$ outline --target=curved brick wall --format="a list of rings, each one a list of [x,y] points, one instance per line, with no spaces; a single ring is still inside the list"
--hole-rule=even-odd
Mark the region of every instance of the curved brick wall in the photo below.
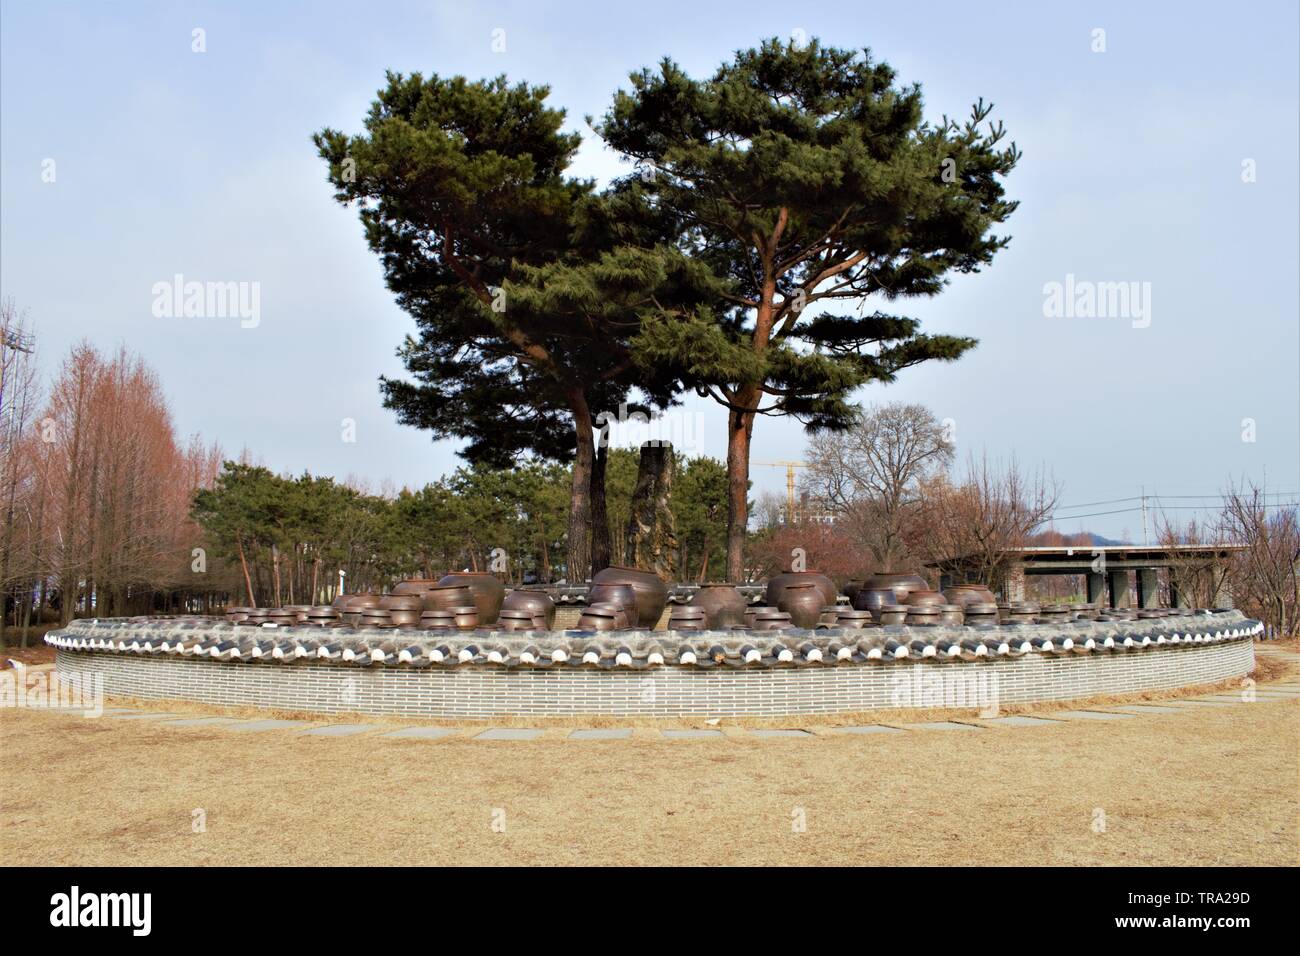
[[[107,694],[330,713],[358,713],[457,718],[600,715],[630,717],[786,716],[901,707],[973,707],[1137,692],[1212,682],[1245,675],[1254,668],[1253,639],[1243,636],[1205,644],[1187,644],[1064,656],[1034,653],[976,660],[932,659],[806,667],[704,670],[670,663],[648,670],[542,669],[471,666],[446,668],[352,667],[309,661],[277,664],[59,649],[56,664],[61,672],[102,673]]]

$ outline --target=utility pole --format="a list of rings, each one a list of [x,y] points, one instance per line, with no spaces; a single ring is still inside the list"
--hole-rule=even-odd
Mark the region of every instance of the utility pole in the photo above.
[[[1140,486],[1142,519],[1143,523],[1143,542],[1144,546],[1149,546],[1148,528],[1147,519],[1146,499],[1144,486]]]

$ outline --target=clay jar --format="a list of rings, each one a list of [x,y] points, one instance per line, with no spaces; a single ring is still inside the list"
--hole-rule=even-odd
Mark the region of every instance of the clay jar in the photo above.
[[[550,629],[554,623],[556,608],[553,599],[543,591],[517,589],[507,593],[502,606],[502,613],[506,610],[527,612],[533,617],[535,625],[539,625],[539,629]]]
[[[899,625],[904,623],[908,615],[909,607],[901,604],[883,604],[874,612],[878,623],[882,626]]]
[[[688,605],[674,608],[670,613],[668,624],[669,630],[690,630],[694,631],[703,630],[711,627],[704,609]]]
[[[536,624],[537,619],[528,609],[514,609],[503,606],[498,619],[498,629],[505,631],[525,631],[537,629]]]
[[[455,625],[459,630],[466,631],[474,630],[482,623],[477,605],[470,605],[448,608],[454,616]]]
[[[852,603],[854,609],[873,613],[885,604],[895,604],[899,601],[893,588],[874,588],[860,587],[854,595]]]
[[[1071,610],[1067,605],[1059,604],[1053,605],[1043,605],[1040,609],[1038,615],[1039,623],[1062,623],[1070,619]]]
[[[922,607],[926,606],[937,607],[945,605],[949,603],[941,592],[925,589],[918,589],[910,592],[907,597],[902,603],[910,607]]]
[[[690,601],[689,606],[703,608],[709,629],[722,629],[740,625],[746,623],[745,616],[748,605],[744,597],[732,584],[703,584]]]
[[[420,596],[423,602],[424,611],[447,610],[473,604],[477,606],[473,593],[470,588],[462,584],[448,584],[446,585],[436,585],[422,592]]]
[[[959,626],[965,623],[965,617],[962,606],[954,604],[938,605],[939,614],[938,619],[938,624],[949,626]]]
[[[420,624],[421,628],[438,629],[446,629],[455,627],[455,616],[450,610],[424,610],[420,616]]]
[[[586,607],[580,617],[577,625],[579,630],[610,631],[628,626],[628,612],[621,605],[597,603]]]
[[[789,613],[771,608],[761,608],[756,611],[753,619],[752,630],[757,631],[782,630],[790,628],[793,624]]]
[[[593,584],[588,592],[587,599],[588,605],[603,604],[613,604],[623,607],[627,613],[629,620],[639,620],[639,611],[635,589],[629,584]]]
[[[478,572],[453,572],[440,579],[439,586],[460,585],[468,587],[473,594],[473,602],[478,609],[480,623],[487,625],[494,624],[497,620],[505,595],[504,585],[493,574]]]
[[[940,607],[936,605],[907,605],[907,610],[905,618],[905,623],[910,626],[932,626],[940,622]]]
[[[635,619],[630,623],[645,628],[653,628],[657,623],[666,605],[668,592],[665,583],[653,572],[612,565],[595,574],[592,579],[592,585],[617,584],[626,584],[631,586],[635,592],[637,613]]]
[[[819,607],[837,603],[838,593],[830,578],[816,571],[790,572],[778,574],[769,579],[765,599],[767,605],[787,610],[783,602],[783,595],[791,587],[797,585],[814,584],[821,592],[821,602]]]
[[[969,625],[992,625],[998,623],[998,608],[996,603],[969,603],[964,607],[965,623]]]
[[[794,626],[805,629],[815,628],[821,616],[822,609],[825,605],[825,592],[818,584],[811,582],[786,584],[779,594],[782,602],[779,606],[781,610],[787,612]]]
[[[986,586],[978,584],[960,584],[948,587],[943,593],[948,603],[964,607],[970,604],[995,603],[995,597]]]
[[[874,619],[869,611],[837,608],[836,626],[843,628],[856,630],[870,627],[874,625]]]
[[[1035,603],[1026,602],[1010,604],[1008,611],[1008,623],[1028,624],[1034,623],[1040,609],[1039,605]]]
[[[913,591],[928,589],[928,583],[922,576],[914,574],[883,573],[871,576],[863,584],[864,589],[874,590],[887,588],[894,591],[895,603],[901,604],[905,602],[908,595]]]
[[[400,582],[393,587],[391,593],[394,594],[408,594],[421,595],[426,591],[438,585],[438,579],[420,579],[407,579]]]

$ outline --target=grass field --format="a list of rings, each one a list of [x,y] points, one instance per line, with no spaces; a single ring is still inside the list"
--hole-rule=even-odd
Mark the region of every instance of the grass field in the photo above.
[[[459,736],[437,741],[305,737],[286,732],[250,733],[12,710],[0,713],[4,745],[0,814],[0,860],[8,864],[828,864],[1048,864],[1295,864],[1300,861],[1300,700],[1261,702],[1116,721],[1069,721],[1059,726],[856,736],[822,733],[810,739],[665,740],[647,728],[622,741],[569,742],[558,727],[534,741],[488,743]],[[205,812],[205,832],[193,833],[193,811]]]

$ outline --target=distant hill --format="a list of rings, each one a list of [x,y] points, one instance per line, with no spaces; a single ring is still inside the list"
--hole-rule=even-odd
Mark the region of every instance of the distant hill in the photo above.
[[[1029,537],[1026,542],[1027,546],[1048,547],[1073,547],[1118,546],[1130,543],[1111,539],[1091,532],[1083,532],[1067,534],[1056,531],[1046,531]]]

